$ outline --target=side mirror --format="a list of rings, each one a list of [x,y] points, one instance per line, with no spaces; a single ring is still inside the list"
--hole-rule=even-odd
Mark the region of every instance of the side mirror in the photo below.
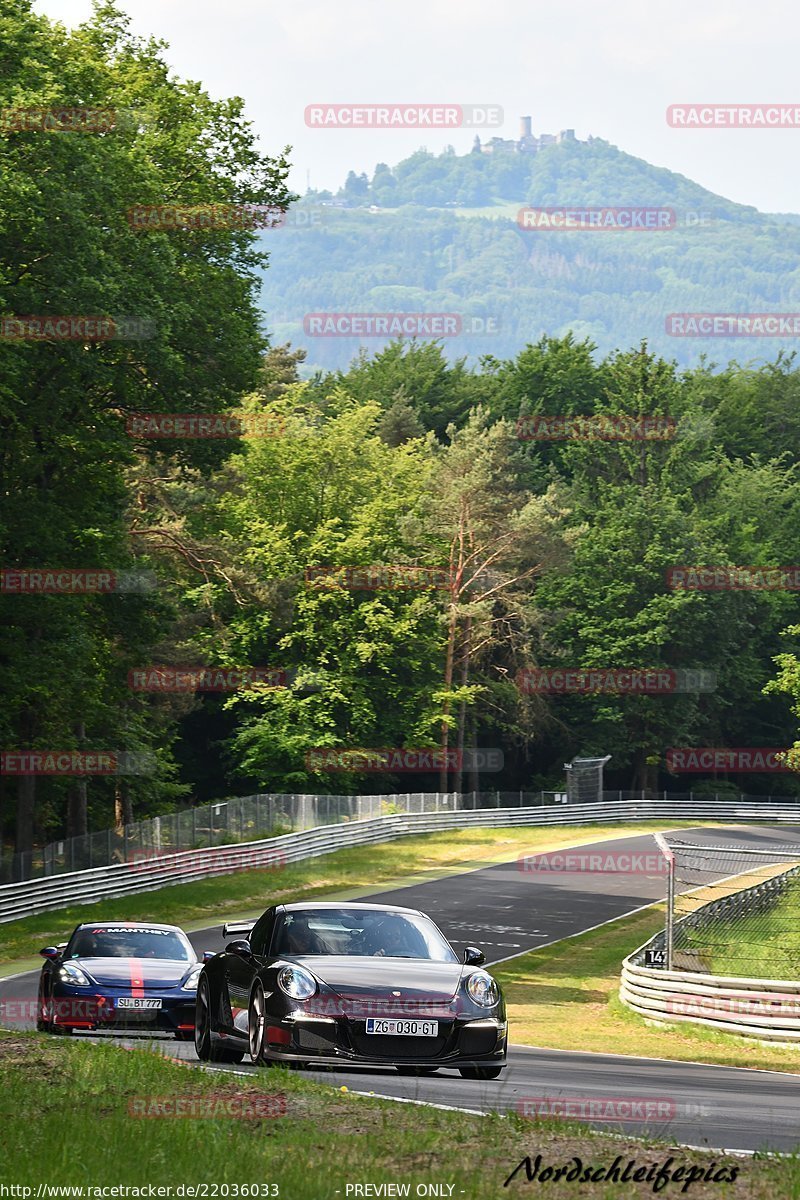
[[[40,950],[39,953],[43,958],[51,960],[60,957],[60,951],[58,947],[50,946],[51,947],[46,947]]]
[[[205,950],[202,955],[202,962],[206,963],[214,957],[216,952]]]
[[[226,945],[225,952],[231,954],[235,954],[244,957],[250,958],[252,954],[248,940],[234,940]]]
[[[483,952],[479,949],[472,946],[467,946],[464,951],[464,963],[468,965],[481,966],[485,961],[485,957]]]

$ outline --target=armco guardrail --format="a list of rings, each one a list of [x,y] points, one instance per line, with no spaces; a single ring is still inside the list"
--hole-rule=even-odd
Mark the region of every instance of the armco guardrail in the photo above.
[[[556,826],[627,821],[745,820],[800,822],[800,804],[697,800],[690,803],[667,799],[624,799],[582,804],[477,809],[392,815],[325,826],[253,842],[165,854],[156,853],[140,860],[0,886],[0,923],[73,904],[86,904],[246,869],[275,868],[342,849],[427,832],[474,826]]]
[[[33,850],[0,857],[0,885],[128,862],[152,851],[177,853],[185,850],[228,846],[234,843],[252,842],[332,824],[375,818],[384,815],[486,808],[522,808],[563,803],[596,803],[600,801],[658,799],[695,802],[693,792],[606,792],[578,797],[560,792],[494,790],[464,793],[423,792],[392,794],[259,794],[215,801],[75,837],[64,838]],[[800,797],[756,796],[727,793],[725,803],[799,803]],[[707,793],[702,798],[707,804],[713,797]]]
[[[714,975],[697,971],[673,970],[644,966],[642,962],[648,949],[663,950],[665,933],[660,932],[626,958],[622,964],[620,998],[626,1005],[643,1017],[662,1022],[688,1022],[767,1041],[800,1042],[800,982]],[[795,866],[777,876],[704,905],[675,925],[697,925],[716,915],[727,915],[740,903],[750,904],[753,898],[768,903],[780,892],[784,882],[800,873],[800,867]]]
[[[641,1016],[663,1022],[692,1022],[727,1032],[771,1041],[800,1042],[800,982],[768,980],[706,975],[638,966],[633,964],[634,954],[623,960],[620,999]]]

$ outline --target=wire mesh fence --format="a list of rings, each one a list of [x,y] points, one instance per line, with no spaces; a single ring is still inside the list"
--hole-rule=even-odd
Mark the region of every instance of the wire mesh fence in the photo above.
[[[698,845],[670,837],[667,842],[672,861],[663,965],[675,970],[751,978],[800,979],[800,842],[771,846]]]
[[[184,809],[115,828],[108,828],[79,837],[62,839],[24,854],[7,854],[0,859],[0,883],[20,881],[130,861],[156,854],[252,841],[320,826],[387,815],[479,809],[569,805],[591,801],[694,801],[693,792],[682,793],[606,790],[597,793],[596,784],[603,777],[593,768],[589,796],[580,788],[569,791],[496,790],[464,793],[427,792],[368,795],[341,795],[263,794],[234,798]],[[700,798],[712,805],[719,800],[776,805],[797,803],[796,796],[704,795]],[[596,763],[605,760],[575,760]]]
[[[341,822],[371,819],[382,815],[453,811],[460,809],[522,806],[562,802],[562,793],[491,791],[465,794],[429,792],[388,795],[345,795],[259,794],[193,807],[125,825],[54,842],[30,853],[7,856],[0,864],[0,882],[14,882],[141,859],[164,853],[247,842]]]

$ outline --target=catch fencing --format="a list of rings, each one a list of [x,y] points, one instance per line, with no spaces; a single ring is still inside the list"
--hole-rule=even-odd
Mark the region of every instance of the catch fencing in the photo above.
[[[0,863],[0,883],[15,882],[136,861],[145,855],[226,846],[339,823],[373,819],[383,815],[414,814],[493,808],[525,808],[576,803],[658,800],[707,804],[732,801],[780,806],[800,805],[800,796],[701,796],[691,793],[604,791],[600,796],[551,791],[492,791],[461,793],[430,792],[368,795],[261,794],[236,798],[190,808],[73,838],[61,839],[31,853],[17,854]]]
[[[638,1014],[656,1021],[697,1023],[729,1032],[770,1041],[800,1042],[800,842],[778,846],[704,846],[656,836],[669,864],[666,928],[623,961],[620,998]]]
[[[566,804],[561,793],[534,793],[537,803],[501,805],[502,793],[444,794],[338,798],[353,801],[371,801],[402,810],[325,824],[268,838],[207,848],[176,850],[166,846],[145,848],[124,862],[0,886],[0,923],[73,904],[87,904],[241,870],[279,868],[340,849],[429,832],[479,826],[561,826],[619,822],[709,820],[727,821],[800,822],[800,802],[794,798],[714,797],[647,796],[640,794],[611,793],[609,798],[594,804]]]

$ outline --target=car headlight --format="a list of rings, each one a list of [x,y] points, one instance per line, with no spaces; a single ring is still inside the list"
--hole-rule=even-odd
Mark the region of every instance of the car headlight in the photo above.
[[[471,974],[466,982],[466,990],[473,1001],[484,1007],[492,1007],[497,1004],[499,997],[498,989],[496,983],[488,973],[482,971],[478,971]]]
[[[303,1000],[310,998],[317,991],[317,985],[313,976],[301,966],[294,965],[281,968],[277,975],[277,982],[280,989],[292,999]]]
[[[190,972],[186,979],[181,986],[181,990],[193,991],[197,991],[198,982],[202,968],[198,966]]]
[[[71,963],[65,963],[59,969],[58,975],[63,982],[82,987],[88,987],[93,986],[91,982],[83,972],[75,965]]]

